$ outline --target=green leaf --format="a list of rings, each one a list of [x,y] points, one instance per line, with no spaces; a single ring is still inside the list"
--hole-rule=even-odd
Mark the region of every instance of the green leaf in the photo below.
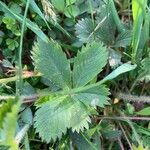
[[[9,49],[11,50],[15,50],[15,47],[16,49],[19,45],[17,41],[13,39],[8,38],[7,40],[6,38],[6,44],[7,44]]]
[[[140,142],[138,146],[137,146],[133,144],[132,145],[132,149],[135,150],[148,150],[148,147],[144,147],[143,143],[141,141],[141,144]]]
[[[9,68],[14,69],[13,65],[12,64],[12,63],[7,60],[3,59],[3,61],[1,62],[3,66]]]
[[[86,150],[84,149],[89,150],[96,150],[100,149],[100,145],[99,147],[100,144],[100,137],[99,139],[98,137],[99,141],[98,140],[99,143],[94,143],[97,141],[95,141],[96,139],[92,139],[92,143],[91,140],[91,138],[86,135],[82,133],[79,133],[79,134],[75,132],[76,133],[71,133],[71,139],[73,143],[73,145],[74,145],[80,150]]]
[[[112,140],[117,140],[120,136],[121,138],[122,132],[119,130],[114,130],[116,131],[110,130],[105,130],[107,131],[102,131],[103,136],[107,139]]]
[[[143,11],[144,5],[145,5],[147,0],[139,0],[141,1],[137,0],[132,0],[132,7],[133,17],[134,21],[137,21],[138,20],[140,15],[143,15]]]
[[[33,48],[33,52],[32,53],[35,66],[39,72],[41,72],[44,76],[45,77],[61,88],[71,87],[71,83],[70,66],[69,62],[67,59],[61,48],[57,43],[53,41],[45,42],[40,39],[38,39]]]
[[[100,85],[100,86],[93,88],[92,88],[89,90],[87,90],[81,93],[74,94],[73,98],[76,100],[81,101],[85,104],[86,104],[96,107],[94,106],[104,107],[104,105],[108,105],[110,103],[108,102],[109,98],[108,95],[110,94],[109,91],[109,89],[104,86],[106,85]]]
[[[40,9],[35,2],[35,0],[31,0],[33,1],[30,1],[30,5],[34,12],[36,12],[42,19],[45,23],[49,30],[50,30],[50,27],[46,19],[45,18],[44,14],[42,13]]]
[[[132,60],[133,62],[138,61],[139,58],[137,58],[138,48],[140,40],[141,34],[144,18],[144,16],[146,12],[145,9],[146,11],[146,6],[147,0],[132,0],[132,5],[133,19],[134,23],[133,21],[133,31],[132,46]]]
[[[102,80],[104,81],[111,80],[115,78],[121,74],[126,73],[124,72],[128,72],[135,69],[137,65],[135,65],[137,64],[133,65],[127,63],[125,63],[123,64],[113,71]]]
[[[32,112],[30,108],[26,108],[21,114],[21,121],[26,124],[32,124],[33,118]]]
[[[21,14],[22,10],[20,6],[15,3],[13,3],[10,8],[11,10],[17,14]]]
[[[54,140],[56,140],[57,136],[59,138],[61,138],[62,134],[65,134],[67,130],[67,128],[72,128],[72,131],[76,131],[79,132],[79,131],[84,129],[85,127],[87,130],[88,126],[88,122],[90,122],[90,118],[89,118],[86,106],[82,103],[78,101],[73,100],[71,97],[63,97],[56,100],[51,100],[51,99],[46,103],[41,106],[36,112],[35,117],[35,124],[36,132],[38,132],[40,137],[45,141],[48,143],[53,139]]]
[[[101,41],[108,45],[112,44],[114,41],[115,30],[116,28],[112,15],[111,11],[110,13],[110,8],[109,4],[105,5],[102,5],[99,10],[101,10],[97,13],[96,17],[96,21],[94,23],[92,19],[89,19],[87,18],[79,20],[75,27],[76,32],[77,36],[81,42],[86,43],[92,40]]]
[[[149,116],[150,114],[150,107],[146,107],[148,108],[145,108],[137,112],[136,113],[136,114],[144,116]]]
[[[78,52],[77,56],[74,60],[73,78],[73,83],[74,87],[84,86],[85,85],[93,79],[97,74],[101,72],[104,66],[106,65],[108,57],[108,52],[106,47],[104,47],[102,43],[98,43],[94,42],[93,43],[87,44],[85,48],[83,45],[81,52]]]
[[[49,25],[48,22],[49,21],[50,24],[55,27],[67,36],[67,37],[72,38],[72,37],[61,25],[57,22],[56,22],[49,20],[47,21],[45,18],[44,14],[43,14],[38,6],[35,2],[34,0],[33,0],[29,2],[31,3],[30,4],[34,12],[38,14],[45,23],[47,26],[49,30],[51,30]]]
[[[11,99],[7,101],[7,103],[2,104],[2,106],[0,108],[0,128],[2,128],[4,118],[6,117],[7,113],[11,111],[11,108],[13,104],[13,100]]]
[[[149,82],[150,80],[150,66],[149,68],[150,64],[150,57],[147,57],[143,59],[141,63],[141,69],[139,71],[139,80],[141,81],[146,80],[144,81]]]
[[[11,109],[11,112],[8,112],[5,118],[3,123],[3,127],[0,131],[0,145],[8,146],[10,147],[9,150],[18,150],[18,146],[16,141],[15,140],[16,127],[17,123],[17,116],[19,109],[20,105],[19,101],[18,103],[14,104]]]
[[[130,45],[131,44],[132,32],[129,30],[125,30],[125,31],[120,33],[116,39],[116,40],[113,46],[116,47],[126,47]]]
[[[65,0],[52,0],[52,3],[53,5],[58,11],[63,12],[65,8]]]
[[[72,4],[76,2],[76,0],[66,0],[66,4],[67,6]]]
[[[86,42],[94,40],[95,37],[93,36],[96,34],[94,34],[90,36],[90,35],[94,30],[96,26],[94,25],[91,19],[88,19],[87,18],[79,20],[75,27],[77,37],[78,37],[81,42],[86,43]]]
[[[48,38],[38,26],[38,25],[28,19],[26,19],[26,26],[32,30],[35,34],[46,42],[48,41]],[[7,5],[6,5],[2,2],[0,0],[0,10],[4,12],[4,13],[8,13],[11,17],[15,19],[21,23],[23,22],[23,16],[18,14],[17,14],[8,8]]]
[[[0,150],[9,150],[10,147],[8,146],[0,145]]]
[[[142,67],[140,71],[142,72],[146,72],[144,73],[148,75],[150,74],[150,66],[149,68],[150,64],[150,57],[147,57],[143,59],[141,63]]]
[[[25,125],[21,128],[22,129],[18,131],[16,136],[15,139],[17,142],[17,144],[20,144],[23,139],[27,134],[27,130],[28,131],[30,126],[28,125],[30,124],[27,124]]]
[[[107,4],[101,6],[99,10],[101,10],[97,13],[96,20],[96,24],[98,29],[97,30],[95,33],[95,36],[106,44],[109,45],[113,43],[115,38],[114,37],[116,29],[116,26],[114,21],[113,14],[111,7],[112,7],[114,2],[111,1],[113,0],[109,0],[107,3]],[[105,17],[105,21],[104,19]]]
[[[80,11],[79,8],[75,5],[71,5],[67,7],[66,8],[64,12],[64,13],[66,16],[66,17],[70,18],[74,17],[74,18],[79,15]]]

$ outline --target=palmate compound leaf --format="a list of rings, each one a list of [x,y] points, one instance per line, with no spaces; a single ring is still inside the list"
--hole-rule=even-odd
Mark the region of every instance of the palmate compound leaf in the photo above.
[[[40,137],[45,141],[48,143],[53,139],[54,140],[58,139],[56,138],[61,138],[62,134],[65,134],[67,129],[68,128],[72,128],[72,131],[76,131],[79,132],[79,131],[84,129],[84,128],[88,129],[88,122],[90,122],[90,119],[88,115],[89,115],[87,107],[82,103],[80,101],[76,101],[72,98],[68,96],[67,97],[59,98],[61,99],[50,100],[46,103],[41,106],[36,112],[34,122],[35,120],[35,124],[36,132],[38,132]]]
[[[96,20],[94,23],[93,20],[91,18],[87,18],[79,20],[75,27],[77,37],[78,37],[81,42],[86,43],[87,43],[92,40],[101,41],[108,45],[112,44],[113,43],[115,38],[114,38],[116,27],[116,26],[113,19],[112,13],[110,11],[110,4],[108,0],[107,4],[102,4],[98,11],[96,15]]]
[[[85,48],[83,45],[81,52],[78,52],[77,56],[74,60],[73,78],[73,86],[76,87],[84,86],[85,85],[94,78],[97,74],[101,72],[104,66],[106,65],[108,57],[108,51],[106,47],[101,43],[96,42],[92,42],[92,43],[86,45]]]
[[[102,107],[106,104],[108,104],[107,100],[108,90],[102,85],[101,88],[97,88],[90,91],[86,90],[85,95],[87,91],[89,95],[88,103],[85,104],[86,99],[84,94],[83,96],[83,92],[77,100],[74,96],[75,94],[64,96],[48,97],[44,97],[41,102],[37,104],[37,109],[34,120],[34,124],[36,131],[42,139],[48,143],[52,140],[55,140],[67,132],[67,128],[71,128],[73,132],[75,131],[77,132],[82,131],[85,127],[87,130],[90,119],[90,111],[94,107],[89,108],[89,103],[95,106],[97,105]],[[41,45],[38,41],[39,44],[35,44],[33,52],[33,58],[38,71],[43,72],[44,76],[56,84],[63,88],[65,82],[66,83],[71,84],[70,77],[70,68],[65,70],[64,66],[69,66],[67,60],[61,52],[63,51],[55,47],[56,43],[52,42],[48,43],[43,43],[43,41]],[[93,42],[92,44],[87,44],[87,46],[82,48],[82,51],[78,53],[78,54],[74,61],[73,78],[74,85],[73,88],[86,85],[90,81],[100,72],[107,62],[108,54],[107,48],[102,45],[104,44],[100,43]],[[92,101],[98,95],[99,100],[97,104],[97,100]],[[68,78],[65,77],[66,73],[65,71],[67,71]],[[59,75],[55,78],[54,74],[58,74]],[[58,67],[61,71],[61,75],[59,71]],[[53,59],[53,64],[52,62]]]
[[[33,48],[32,55],[32,59],[33,57],[34,64],[38,71],[42,73],[44,76],[44,77],[48,79],[55,84],[61,88],[67,88],[71,87],[71,81],[70,70],[70,66],[69,62],[66,57],[61,48],[57,43],[53,41],[46,42],[42,41],[44,40],[38,39]]]
[[[109,97],[107,96],[111,93],[109,93],[109,89],[104,86],[106,85],[100,85],[100,86],[92,88],[88,90],[84,91],[80,93],[74,94],[74,96],[73,96],[75,100],[81,101],[86,104],[95,107],[95,106],[104,107],[104,105],[109,105],[109,101],[108,103]]]

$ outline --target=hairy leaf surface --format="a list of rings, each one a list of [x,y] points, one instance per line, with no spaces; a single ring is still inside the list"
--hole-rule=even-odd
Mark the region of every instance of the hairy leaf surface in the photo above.
[[[78,52],[77,56],[74,60],[73,80],[73,83],[74,87],[84,86],[85,85],[95,77],[98,73],[102,71],[102,68],[106,65],[108,56],[108,52],[106,47],[104,47],[102,43],[92,42],[91,44],[87,44],[86,47],[82,47],[82,48],[81,52]]]
[[[97,11],[96,20],[94,23],[92,19],[88,18],[83,19],[79,20],[75,27],[77,36],[81,42],[86,43],[92,40],[101,41],[108,45],[112,44],[114,41],[114,36],[116,27],[111,13],[110,11],[110,7],[109,2],[106,6],[106,4],[104,4],[100,7],[98,13]]]
[[[60,46],[56,42],[52,41],[47,42],[47,43],[39,39],[38,40],[33,47],[33,51],[32,53],[35,66],[39,72],[41,72],[44,76],[45,77],[61,88],[71,87],[70,67],[69,61],[67,59]]]
[[[75,100],[82,101],[84,103],[95,107],[96,106],[104,107],[104,105],[108,105],[109,104],[108,100],[109,100],[108,94],[109,96],[109,89],[104,86],[105,85],[101,85],[98,87],[96,87],[89,90],[87,90],[83,92],[75,94],[74,97]]]
[[[66,97],[68,98],[52,101],[50,100],[36,111],[35,122],[36,132],[38,132],[41,138],[47,142],[47,143],[51,141],[51,139],[56,140],[57,136],[59,138],[64,134],[66,133],[67,128],[72,128],[73,131],[75,131],[79,132],[79,130],[83,130],[84,128],[88,128],[88,122],[90,122],[90,117],[89,119],[88,112],[86,106],[82,103],[78,101],[74,101],[71,97]]]
[[[93,23],[91,19],[86,18],[84,19],[79,20],[75,27],[77,36],[81,42],[86,43],[87,42],[95,39],[94,34],[90,36],[91,33],[94,32],[95,27],[96,27]]]

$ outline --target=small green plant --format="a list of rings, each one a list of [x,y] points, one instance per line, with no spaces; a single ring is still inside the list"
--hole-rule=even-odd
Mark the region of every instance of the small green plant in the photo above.
[[[91,122],[89,117],[91,109],[90,106],[96,107],[97,106],[104,107],[105,104],[109,104],[108,101],[108,95],[109,93],[107,88],[103,85],[98,86],[91,89],[92,90],[87,90],[83,91],[86,87],[85,85],[92,81],[95,77],[102,69],[107,63],[108,53],[107,49],[100,43],[92,42],[94,43],[89,44],[82,48],[81,52],[78,52],[77,56],[74,60],[73,71],[71,71],[69,62],[66,57],[62,51],[61,47],[55,42],[44,43],[43,41],[39,40],[38,41],[33,48],[33,58],[35,66],[39,72],[40,72],[48,79],[57,86],[65,92],[59,92],[53,95],[53,97],[46,97],[46,102],[41,102],[37,106],[38,110],[36,111],[35,124],[36,130],[42,138],[48,142],[52,139],[56,140],[57,137],[61,137],[62,133],[66,133],[66,128],[72,128],[72,131],[79,131],[84,129],[84,128],[88,129],[88,123]],[[47,130],[51,132],[51,134],[47,134]],[[42,97],[42,101],[45,99]],[[46,65],[48,67],[43,67]],[[51,126],[48,125],[51,124]]]

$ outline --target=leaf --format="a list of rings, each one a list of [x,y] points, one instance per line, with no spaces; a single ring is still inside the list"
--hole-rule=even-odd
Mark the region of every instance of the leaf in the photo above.
[[[32,124],[33,118],[32,112],[30,108],[26,108],[21,114],[21,121],[26,124],[30,124],[28,125]]]
[[[141,144],[140,144],[137,146],[136,147],[133,143],[132,146],[133,150],[148,150],[148,147],[144,147],[142,142]]]
[[[52,0],[52,3],[53,5],[58,11],[63,12],[65,8],[65,0]]]
[[[150,148],[150,141],[149,143],[150,139],[150,136],[142,136],[143,145],[148,147],[149,150]]]
[[[86,43],[87,43],[92,40],[101,41],[108,45],[112,44],[114,41],[115,27],[116,29],[112,15],[112,13],[110,11],[110,3],[106,5],[102,4],[99,10],[101,10],[96,13],[99,15],[96,15],[96,20],[94,23],[92,19],[89,19],[87,18],[79,20],[75,27],[76,32],[77,36],[81,42]]]
[[[81,42],[86,43],[86,42],[94,40],[94,33],[91,37],[90,34],[94,31],[94,30],[96,26],[94,25],[91,19],[88,19],[87,18],[79,20],[75,27],[76,32],[77,36]],[[90,36],[90,39],[89,37]]]
[[[11,99],[7,101],[7,103],[2,104],[2,106],[0,108],[0,128],[2,128],[3,122],[3,121],[5,118],[7,114],[7,113],[11,111],[11,108],[13,104],[13,100]]]
[[[0,131],[0,145],[8,146],[10,147],[9,150],[18,150],[18,146],[15,140],[16,125],[17,121],[17,115],[19,110],[20,104],[20,102],[17,103],[12,106],[11,112],[8,112],[5,118],[3,123],[3,127]]]
[[[133,62],[138,61],[139,58],[137,58],[138,48],[140,40],[141,34],[144,18],[144,16],[146,12],[145,9],[146,11],[146,6],[147,0],[132,0],[132,5],[133,19],[134,23],[133,21],[133,31],[132,46],[132,60]]]
[[[113,71],[102,80],[104,81],[111,80],[115,78],[121,74],[126,73],[124,72],[128,72],[135,69],[137,65],[135,65],[137,64],[133,65],[127,63],[123,63],[125,64],[120,65],[118,68]]]
[[[80,11],[78,7],[75,5],[71,5],[67,7],[66,6],[64,13],[66,16],[66,17],[70,18],[74,17],[74,18],[79,15]]]
[[[97,74],[101,72],[104,66],[106,65],[108,57],[108,52],[106,47],[104,47],[102,43],[99,43],[93,42],[91,43],[86,45],[86,47],[83,46],[81,52],[78,52],[77,56],[74,60],[73,78],[73,83],[74,87],[84,86],[85,85],[93,79]]]
[[[20,6],[15,3],[12,3],[11,7],[9,8],[17,14],[21,14],[22,10]]]
[[[121,64],[122,62],[121,61],[121,57],[122,57],[121,53],[115,50],[111,49],[109,49],[109,66],[110,64],[111,68],[115,68]]]
[[[15,138],[16,143],[19,144],[20,144],[22,140],[25,136],[27,132],[29,129],[29,124],[25,124],[27,125],[23,125],[25,126],[23,127],[22,128],[17,134]]]
[[[12,66],[11,62],[7,61],[9,60],[3,59],[1,63],[2,63],[3,66],[9,68],[14,69],[13,64]]]
[[[72,4],[76,2],[76,0],[66,0],[66,4],[67,6]]]
[[[50,26],[49,26],[48,22],[53,26],[55,27],[67,36],[67,37],[72,38],[72,37],[59,23],[55,21],[49,20],[47,21],[44,15],[41,11],[37,4],[36,4],[34,0],[32,0],[31,2],[30,0],[30,5],[35,13],[37,13],[45,23],[49,30],[50,30]]]
[[[145,74],[149,75],[150,73],[150,66],[149,68],[150,64],[150,57],[147,57],[143,59],[141,63],[142,67],[141,69],[143,69],[139,71],[144,72],[145,72]]]
[[[145,15],[144,18],[145,19],[143,25],[142,30],[141,28],[141,32],[139,44],[139,49],[142,49],[138,52],[141,53],[143,53],[140,51],[144,51],[143,50],[147,44],[147,43],[149,40],[149,28],[150,24],[149,19],[149,13],[147,12],[143,15]]]
[[[19,45],[17,41],[13,39],[8,38],[7,40],[6,38],[6,44],[7,44],[9,49],[11,50],[15,50],[15,47],[16,49]]]
[[[110,94],[109,91],[109,89],[104,86],[106,85],[100,85],[100,86],[93,88],[92,88],[89,90],[87,90],[81,93],[74,94],[73,98],[76,100],[81,101],[85,104],[92,105],[90,106],[96,107],[94,106],[104,107],[104,105],[108,105],[110,103],[108,102],[109,98],[108,95]]]
[[[112,9],[111,8],[113,4],[113,2],[109,0],[107,3],[107,4],[101,6],[98,13],[97,14],[96,19],[96,23],[98,28],[96,32],[95,31],[95,36],[105,43],[105,44],[109,45],[113,43],[114,42],[114,38],[116,27],[113,17],[113,13],[111,11]],[[103,19],[106,18],[105,20]],[[101,21],[104,20],[103,22]]]
[[[129,30],[125,30],[125,31],[120,33],[116,39],[115,43],[112,45],[115,47],[124,47],[124,48],[130,45],[131,44],[132,32]]]
[[[71,83],[70,66],[69,62],[67,59],[61,48],[57,43],[53,41],[45,42],[42,40],[38,39],[33,48],[32,55],[33,55],[33,59],[35,66],[39,72],[41,72],[44,76],[45,77],[61,88],[71,87]]]
[[[88,122],[90,122],[90,118],[89,118],[86,106],[82,104],[82,103],[78,101],[74,101],[71,97],[63,97],[65,98],[60,98],[56,100],[50,100],[37,110],[35,114],[35,123],[34,125],[36,129],[36,132],[38,132],[40,137],[45,141],[48,143],[53,139],[54,140],[56,140],[57,136],[59,138],[63,135],[61,134],[65,134],[67,130],[67,128],[72,128],[72,131],[76,131],[79,132],[79,131],[84,129],[85,127],[87,130],[88,126]]]
[[[136,22],[138,20],[140,15],[142,14],[143,16],[143,9],[145,4],[146,6],[146,1],[148,0],[139,0],[141,1],[137,0],[132,0],[132,10],[133,14],[133,18]]]
[[[80,150],[86,150],[84,149],[89,150],[98,150],[100,148],[98,144],[99,143],[92,143],[95,142],[96,141],[91,142],[91,140],[88,136],[82,133],[79,133],[79,134],[75,132],[76,133],[71,133],[71,139],[73,143],[73,145],[79,149]],[[100,141],[99,142],[100,144]]]
[[[102,131],[102,135],[107,139],[112,140],[117,140],[120,136],[121,138],[122,132],[119,130],[105,130],[107,131]]]
[[[47,25],[48,29],[50,29],[50,27],[46,19],[45,18],[44,14],[42,13],[40,9],[35,2],[35,0],[31,0],[33,1],[30,1],[30,5],[31,7],[34,11],[35,12],[42,18],[46,25]]]
[[[26,26],[32,30],[36,35],[46,42],[48,41],[48,38],[38,26],[38,25],[28,19],[26,19]],[[18,14],[17,14],[11,10],[2,2],[0,2],[0,10],[4,12],[5,13],[7,13],[12,17],[21,23],[23,22],[23,16]]]
[[[149,116],[150,114],[150,107],[146,107],[148,108],[145,108],[137,112],[136,113],[136,114],[144,116]]]
[[[0,145],[0,150],[9,150],[9,146]]]
[[[150,66],[149,68],[150,64],[150,57],[147,57],[143,59],[141,63],[141,69],[139,71],[139,80],[143,81],[144,79],[147,83],[148,82],[150,81]]]

